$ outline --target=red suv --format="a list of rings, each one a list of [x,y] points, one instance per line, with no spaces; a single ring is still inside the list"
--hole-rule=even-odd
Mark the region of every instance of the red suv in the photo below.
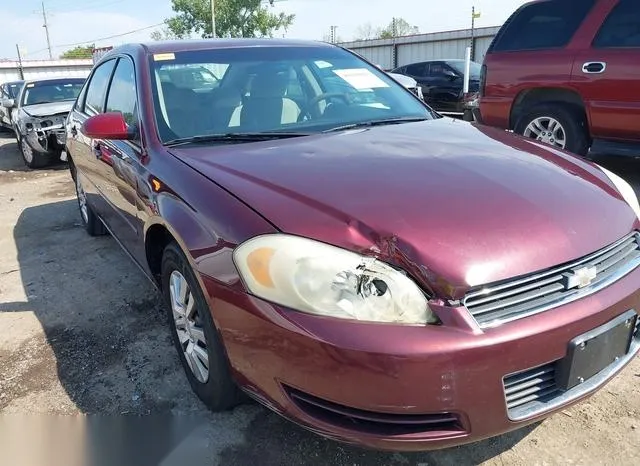
[[[517,10],[501,29],[487,53],[481,76],[480,120],[485,124],[511,130],[528,137],[583,155],[590,151],[612,154],[640,155],[640,2],[636,0],[542,0],[528,3]]]

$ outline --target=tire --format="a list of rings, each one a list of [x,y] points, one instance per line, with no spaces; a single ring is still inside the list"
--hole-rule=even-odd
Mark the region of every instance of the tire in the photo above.
[[[590,145],[590,139],[588,131],[588,125],[585,115],[578,110],[566,105],[549,103],[538,105],[525,112],[516,125],[515,132],[519,134],[574,153],[584,156],[588,153]],[[558,144],[558,136],[564,135],[564,144]],[[554,131],[543,131],[539,136],[534,132],[550,128]],[[553,119],[558,123],[560,128],[550,126]]]
[[[213,321],[209,307],[202,291],[185,255],[174,241],[164,249],[161,271],[161,287],[167,310],[167,316],[173,339],[182,365],[192,389],[204,404],[213,412],[230,410],[243,400],[242,393],[235,384],[221,339]],[[173,296],[180,295],[178,283],[187,286],[181,305],[173,305]],[[202,376],[202,367],[206,367],[201,354],[206,354],[208,366],[207,377]],[[188,310],[190,306],[193,313],[187,318]],[[186,358],[191,347],[190,363]],[[173,315],[179,315],[177,320]],[[173,309],[180,309],[176,313]]]
[[[33,150],[23,138],[18,137],[18,147],[23,160],[26,166],[32,169],[42,168],[50,164],[52,158],[47,154],[42,154]]]
[[[100,219],[94,212],[87,202],[86,194],[83,189],[81,181],[77,174],[74,164],[70,160],[69,165],[71,175],[75,185],[80,216],[84,227],[87,233],[91,236],[101,236],[106,235],[108,231]]]

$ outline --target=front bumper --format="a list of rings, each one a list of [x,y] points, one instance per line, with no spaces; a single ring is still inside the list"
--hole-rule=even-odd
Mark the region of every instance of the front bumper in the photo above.
[[[23,138],[35,152],[45,154],[54,154],[64,149],[66,141],[66,134],[64,125],[54,125],[46,128],[41,128],[29,130],[24,134],[22,136]]]
[[[233,370],[240,385],[262,403],[291,420],[323,436],[344,442],[388,450],[420,451],[454,446],[498,435],[531,424],[592,394],[622,369],[640,349],[640,337],[638,333],[628,356],[609,368],[603,378],[570,393],[565,391],[560,400],[516,421],[508,411],[505,396],[504,377],[564,359],[571,340],[614,319],[632,309],[640,310],[640,268],[593,296],[490,330],[480,330],[466,309],[432,306],[444,324],[431,327],[407,327],[353,323],[320,318],[286,310],[228,288],[203,277]]]

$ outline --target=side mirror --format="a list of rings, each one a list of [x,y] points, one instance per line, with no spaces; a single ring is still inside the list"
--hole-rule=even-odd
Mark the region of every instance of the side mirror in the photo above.
[[[452,71],[448,71],[450,70],[446,71],[445,70],[445,75],[450,81],[454,81],[460,78],[459,77],[456,73],[455,73]]]
[[[15,100],[13,99],[6,99],[2,100],[2,106],[6,108],[10,109],[15,107]]]
[[[131,140],[135,136],[129,129],[121,112],[110,112],[96,115],[86,120],[82,126],[81,130],[83,134],[93,139],[124,140]]]

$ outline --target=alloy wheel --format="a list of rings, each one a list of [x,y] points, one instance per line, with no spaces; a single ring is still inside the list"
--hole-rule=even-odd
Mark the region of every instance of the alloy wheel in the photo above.
[[[537,118],[530,122],[525,129],[523,136],[563,149],[564,149],[567,143],[566,131],[560,122],[554,118],[543,116]]]
[[[207,343],[201,319],[196,304],[195,298],[184,276],[179,271],[173,271],[170,277],[169,287],[174,325],[186,361],[194,376],[202,383],[206,383],[209,377],[209,361],[207,349]]]
[[[32,164],[34,155],[33,153],[33,149],[24,140],[20,140],[20,144],[22,153],[25,160],[28,164]]]

